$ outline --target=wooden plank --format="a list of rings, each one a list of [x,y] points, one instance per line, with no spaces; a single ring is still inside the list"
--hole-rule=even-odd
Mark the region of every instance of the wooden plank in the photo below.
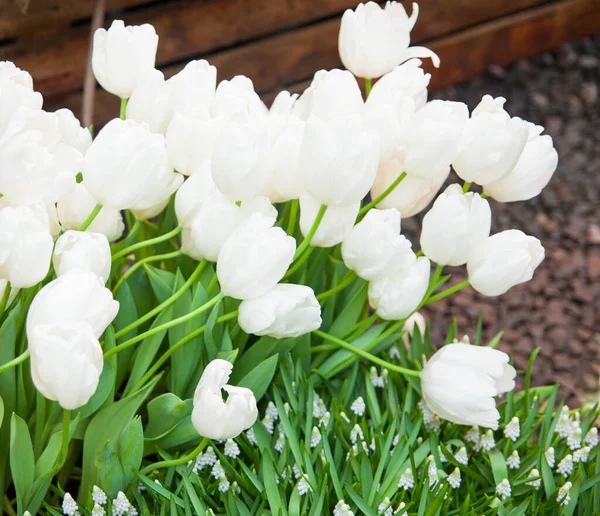
[[[158,65],[205,56],[211,59],[211,52],[270,34],[300,26],[317,19],[329,18],[356,4],[356,0],[321,0],[317,2],[282,0],[218,0],[200,1],[182,0],[124,13],[123,17],[128,24],[152,23],[161,37],[157,59]],[[0,59],[8,59],[32,73],[37,87],[44,95],[53,95],[75,90],[81,87],[87,52],[88,26],[74,28],[57,38],[55,34],[36,38],[35,48],[26,42],[17,42],[13,45],[0,49]],[[427,40],[503,14],[548,1],[546,0],[506,0],[502,2],[482,2],[478,0],[455,0],[449,9],[447,0],[434,0],[422,9],[420,17],[413,33],[413,40],[417,42]],[[268,45],[282,43],[296,62],[307,56],[323,63],[332,62],[332,45],[337,47],[337,33],[339,29],[339,17],[315,25],[298,29],[259,43],[250,50],[246,48],[235,49],[247,70],[247,59],[254,63],[274,54],[281,56],[277,49],[267,49]],[[284,75],[272,66],[269,70],[268,62],[259,65],[258,75],[274,74],[268,88],[275,87],[275,78]],[[235,54],[226,54],[215,58],[228,62],[236,62]],[[302,69],[306,77],[308,69],[313,70],[323,66],[306,62]],[[287,79],[287,83],[295,81],[296,77]],[[177,68],[170,68],[167,73],[173,73]]]

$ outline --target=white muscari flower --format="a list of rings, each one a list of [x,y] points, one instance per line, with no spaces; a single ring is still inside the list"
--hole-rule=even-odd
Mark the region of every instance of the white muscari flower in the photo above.
[[[377,509],[378,514],[385,516],[391,516],[393,513],[393,508],[391,507],[391,503],[390,499],[387,497],[383,499],[383,500],[379,505]]]
[[[441,463],[447,463],[448,461],[448,460],[442,451],[441,446],[438,445],[438,453],[440,460]]]
[[[575,450],[581,448],[582,432],[578,422],[575,422],[576,426],[573,431],[571,435],[567,439],[567,444],[571,450]]]
[[[239,457],[240,451],[239,447],[237,443],[231,439],[227,439],[224,449],[224,455],[233,458]]]
[[[320,442],[322,437],[320,432],[319,429],[315,426],[313,426],[310,438],[310,447],[313,448],[317,447]]]
[[[515,416],[511,420],[504,428],[504,435],[508,438],[515,442],[520,435],[520,425],[519,418]]]
[[[584,439],[584,443],[592,448],[596,446],[598,443],[598,430],[596,427],[592,427],[588,432],[586,435]]]
[[[566,439],[570,434],[572,430],[571,427],[573,420],[569,413],[569,407],[566,405],[564,405],[561,410],[561,415],[560,413],[559,419],[555,427],[555,431],[561,438]]]
[[[350,439],[353,445],[359,440],[364,440],[364,436],[363,432],[361,428],[358,424],[355,424],[350,433]]]
[[[320,396],[315,392],[313,395],[313,418],[322,418],[327,411],[327,408],[324,402]]]
[[[378,375],[377,369],[373,366],[370,369],[370,380],[373,386],[379,388],[384,388],[385,384],[384,383],[383,377]]]
[[[363,416],[365,411],[366,405],[363,398],[360,395],[359,397],[355,399],[351,405],[350,410],[356,415],[360,417],[362,417]]]
[[[414,487],[414,476],[411,468],[406,468],[406,469],[401,476],[398,484],[398,488],[403,489],[406,491]]]
[[[389,348],[388,354],[390,359],[398,359],[401,357],[398,346],[395,344]]]
[[[369,452],[369,447],[367,443],[363,440],[361,443],[362,451],[364,451],[368,456]]]
[[[394,437],[392,444],[394,447],[398,445],[400,439],[400,435],[398,432]]]
[[[128,514],[132,507],[131,504],[125,494],[121,491],[119,491],[116,499],[112,500],[112,514],[115,516],[124,516]]]
[[[322,426],[327,427],[329,424],[331,417],[331,416],[330,412],[327,411],[319,421],[319,426]]]
[[[511,486],[508,480],[509,479],[503,479],[496,487],[496,492],[500,497],[501,495],[502,500],[505,500],[511,496]]]
[[[127,516],[138,516],[138,512],[133,505],[131,505],[129,510],[127,514]]]
[[[573,452],[573,461],[577,463],[581,462],[585,464],[588,460],[591,449],[589,446],[585,446]]]
[[[241,493],[241,489],[237,481],[234,481],[231,485],[231,489],[234,495],[238,495]]]
[[[520,466],[520,458],[519,454],[517,450],[514,450],[510,456],[506,458],[506,465],[511,469],[518,469]]]
[[[93,508],[91,512],[91,516],[105,516],[106,514],[105,508],[96,503],[95,503]]]
[[[224,477],[225,477],[225,472],[220,462],[220,460],[217,460],[212,468],[211,473],[212,476],[216,479],[220,479]]]
[[[335,516],[354,516],[354,514],[352,510],[351,509],[350,505],[346,504],[343,499],[340,499],[336,504],[333,511],[332,515]]]
[[[250,443],[256,446],[258,445],[253,429],[251,427],[246,433],[246,435]]]
[[[267,414],[268,415],[265,415],[261,422],[263,426],[264,426],[268,433],[272,435],[274,431],[274,425],[275,421]]]
[[[275,404],[271,401],[269,401],[267,405],[267,407],[265,413],[275,421],[277,420],[279,416],[277,408]]]
[[[479,426],[473,426],[467,433],[465,436],[465,440],[471,443],[476,447],[479,444],[480,438]]]
[[[428,459],[428,469],[429,487],[431,488],[438,483],[439,479],[437,468],[435,463],[435,459],[430,455]]]
[[[340,416],[346,423],[350,423],[351,421],[347,415],[346,416],[345,412],[341,411],[340,414]]]
[[[495,447],[495,441],[493,432],[490,428],[486,433],[482,435],[479,441],[478,448],[483,450],[487,452]]]
[[[312,489],[308,481],[308,476],[304,473],[297,484],[297,488],[298,492],[300,495],[304,495],[310,491],[312,491]]]
[[[369,445],[369,447],[373,452],[376,451],[376,443],[374,438],[373,436]]]
[[[219,480],[218,488],[219,492],[224,493],[228,491],[230,487],[230,483],[226,477],[227,476],[222,476]]]
[[[399,516],[408,516],[408,512],[407,511],[401,512],[406,506],[407,505],[403,502],[400,502],[400,503],[397,508],[393,513],[394,515],[399,514],[401,515]]]
[[[67,492],[64,496],[62,504],[63,514],[69,516],[74,516],[78,511],[78,506],[76,502],[71,495]]]
[[[568,454],[560,461],[556,469],[557,473],[564,475],[566,477],[570,475],[573,471],[573,456],[570,454]]]
[[[570,494],[570,488],[572,487],[572,483],[568,481],[564,485],[560,487],[556,500],[562,506],[568,505],[571,499]]]
[[[423,421],[426,425],[431,423],[433,420],[435,415],[434,414],[429,408],[426,403],[422,398],[418,403],[418,407],[422,413],[423,419]]]
[[[447,477],[448,484],[454,489],[458,489],[460,487],[461,481],[461,474],[459,468],[455,468],[451,474]]]
[[[136,488],[139,493],[146,491],[146,486],[140,481],[138,481]]]
[[[295,479],[298,480],[302,475],[301,471],[297,464],[294,464],[293,468],[292,466],[292,471]]]
[[[549,447],[544,453],[544,454],[546,461],[550,467],[551,468],[553,468],[555,464],[555,451],[553,447]]]
[[[92,501],[96,504],[100,505],[104,505],[106,504],[108,499],[106,494],[102,489],[95,485],[94,484],[92,491]]]
[[[436,432],[440,429],[442,421],[441,420],[437,415],[433,415],[433,417],[431,421],[427,423],[425,423],[425,427],[427,431],[432,431],[432,430]]]
[[[466,448],[463,446],[456,452],[454,456],[455,460],[461,464],[466,465],[468,464],[468,456]]]
[[[274,446],[275,450],[280,453],[284,450],[286,443],[286,441],[285,434],[280,433],[276,442]]]
[[[537,491],[541,485],[541,478],[537,478],[535,477],[540,477],[540,472],[536,469],[535,468],[530,471],[528,478],[533,478],[536,480],[531,480],[525,483],[527,485],[534,487]]]

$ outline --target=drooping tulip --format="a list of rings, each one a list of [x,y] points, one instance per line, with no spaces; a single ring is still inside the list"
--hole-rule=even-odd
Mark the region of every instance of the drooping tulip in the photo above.
[[[100,277],[106,282],[109,278],[111,267],[111,254],[110,245],[105,235],[98,233],[75,231],[69,230],[62,234],[56,242],[52,259],[55,271],[59,277],[72,271],[90,271]]]
[[[533,276],[534,271],[543,260],[545,253],[539,240],[518,230],[507,230],[488,237],[471,251],[467,264],[467,269],[470,283],[473,288],[484,295],[491,296],[501,295],[515,285],[529,281]]]
[[[321,325],[321,309],[312,289],[303,285],[279,284],[258,298],[245,300],[240,304],[238,322],[243,330],[248,333],[260,336],[267,335],[280,339],[285,338],[294,338],[318,329]]]
[[[191,419],[194,427],[201,436],[211,439],[218,439],[222,440],[235,438],[243,431],[253,426],[257,418],[258,414],[254,393],[249,389],[226,384],[230,377],[233,367],[231,363],[221,359],[215,359],[206,366],[195,392]],[[228,393],[227,401],[223,400],[222,389]]]
[[[494,397],[514,389],[516,372],[509,362],[509,356],[498,350],[487,347],[459,343],[444,345],[424,366],[421,376],[421,384],[423,397],[428,407],[440,417],[454,423],[471,426],[476,425],[493,429],[497,428],[500,415],[495,405]]]
[[[456,183],[448,187],[436,200],[430,210],[423,219],[420,241],[421,247],[424,253],[429,259],[438,264],[458,266],[466,263],[471,252],[488,237],[491,229],[491,212],[489,203],[478,194],[473,192],[463,193],[461,186]]]
[[[158,37],[153,26],[148,24],[144,24],[140,26],[126,26],[122,20],[114,20],[109,29],[100,28],[94,33],[92,59],[92,67],[94,75],[99,84],[107,91],[122,98],[129,98],[137,85],[147,73],[154,68],[158,41]]]

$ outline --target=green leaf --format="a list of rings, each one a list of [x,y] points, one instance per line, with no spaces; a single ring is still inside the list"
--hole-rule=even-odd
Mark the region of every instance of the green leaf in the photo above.
[[[247,388],[253,391],[257,401],[261,399],[264,394],[271,383],[277,367],[278,355],[274,355],[263,361],[258,365],[238,382],[238,386]]]
[[[127,491],[127,484],[124,470],[118,455],[112,444],[107,441],[102,450],[98,452],[95,461],[97,469],[97,483],[107,494],[110,500],[116,498],[118,491]]]
[[[152,289],[159,303],[162,303],[172,295],[174,289],[175,279],[175,274],[152,266],[147,264],[144,265]]]
[[[191,400],[184,401],[177,396],[171,393],[165,393],[149,401],[147,406],[148,414],[148,422],[145,434],[147,439],[153,439],[164,435],[173,428],[185,417],[191,415],[193,405]]]
[[[168,375],[169,392],[170,391],[179,396],[183,396],[185,387],[193,371],[194,359],[198,355],[192,347],[184,346],[176,351],[170,358],[171,368]],[[189,287],[175,302],[172,306],[172,318],[174,319],[185,315],[193,310],[192,306],[192,296]],[[181,324],[168,329],[168,337],[169,347],[173,346],[188,334],[188,324]],[[185,281],[179,269],[176,274],[173,292],[178,291],[183,285]]]
[[[119,311],[113,323],[115,333],[121,330],[138,319],[138,311],[132,290],[129,283],[135,280],[129,277],[129,281],[124,282],[117,294],[116,299],[119,303]],[[130,369],[131,359],[136,348],[132,346],[119,352],[114,361],[116,365],[116,374],[115,385],[120,386],[123,380]],[[134,328],[122,337],[125,340],[135,337],[138,332],[138,328]],[[142,278],[147,280],[142,271],[138,271]],[[147,313],[151,308],[150,304],[147,309],[143,313]],[[152,297],[145,294],[143,298],[148,298]],[[107,350],[106,337],[105,339],[105,351]],[[143,302],[140,298],[140,304]]]
[[[124,471],[126,487],[130,486],[135,480],[134,470],[139,470],[142,464],[144,445],[144,435],[140,416],[137,416],[126,425],[122,431],[117,442],[116,450]]]
[[[13,483],[17,497],[18,511],[21,515],[25,510],[24,506],[25,496],[33,483],[35,465],[33,447],[28,428],[27,423],[13,412],[11,419],[10,426],[11,430],[10,441],[10,465]]]

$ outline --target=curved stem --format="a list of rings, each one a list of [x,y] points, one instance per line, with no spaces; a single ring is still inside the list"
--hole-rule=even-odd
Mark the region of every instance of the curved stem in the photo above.
[[[176,228],[169,232],[165,234],[158,237],[134,244],[118,252],[112,256],[112,261],[115,261],[120,258],[127,255],[136,250],[149,246],[160,243],[178,235],[182,230],[181,226],[177,226]]]
[[[123,328],[115,334],[115,339],[121,337],[150,319],[174,303],[186,292],[188,288],[196,282],[207,263],[204,259],[199,264],[195,270],[181,287],[181,288],[174,293],[168,298],[153,309],[152,310]]]
[[[390,186],[383,192],[377,197],[362,208],[361,208],[359,212],[359,216],[363,215],[372,208],[374,207],[386,198],[400,183],[406,176],[407,174],[406,172],[402,172]]]
[[[207,325],[204,325],[182,338],[166,351],[138,382],[131,391],[136,392],[142,389],[144,385],[160,368],[179,348],[191,341],[205,332]],[[216,323],[218,324],[232,319],[238,316],[238,311],[236,310],[217,318]]]
[[[105,359],[145,339],[158,333],[183,323],[208,310],[222,300],[225,296],[221,291],[219,294],[197,309],[185,315],[150,329],[149,330],[138,335],[111,349],[104,354],[104,359]]]
[[[321,205],[314,221],[309,231],[304,239],[300,245],[296,250],[294,257],[294,261],[299,257],[310,244],[311,241],[317,231],[320,224],[325,214],[327,209],[327,205]]]
[[[218,282],[218,277],[216,273],[217,272],[215,272],[208,285],[206,291],[208,295],[210,295],[217,284]]]
[[[293,235],[295,229],[296,223],[299,204],[299,199],[295,199],[291,201],[291,206],[289,219],[286,233],[291,236]]]
[[[11,291],[11,286],[10,282],[7,282],[1,299],[0,300],[0,317],[2,316],[7,306]]]
[[[329,290],[325,291],[315,297],[319,301],[321,301],[328,298],[336,293],[341,291],[351,284],[355,279],[356,275],[353,271],[349,270],[339,284],[335,287]]]
[[[123,248],[127,246],[131,241],[135,240],[135,237],[139,231],[142,225],[141,221],[137,220],[135,222],[129,231],[126,237],[121,241],[111,246],[111,252],[117,253]]]
[[[96,217],[101,210],[102,208],[102,204],[98,203],[90,214],[80,227],[78,231],[84,231],[89,227]]]
[[[290,276],[296,272],[304,263],[312,253],[314,247],[309,247],[304,253],[288,270],[285,275],[284,278],[286,278]]]
[[[456,292],[461,290],[469,286],[470,284],[468,280],[459,283],[443,291],[436,295],[429,298],[424,304],[427,305],[437,301],[445,298]]]
[[[181,250],[180,250],[160,255],[151,256],[141,260],[133,264],[123,275],[119,280],[113,290],[113,297],[116,297],[116,295],[123,283],[125,281],[137,270],[145,264],[154,262],[158,261],[162,261],[177,257],[183,254]]]
[[[144,475],[154,470],[162,468],[166,468],[175,466],[185,464],[191,460],[195,459],[199,454],[209,443],[209,439],[203,438],[199,445],[191,452],[187,455],[179,458],[166,461],[161,461],[148,465],[139,472]]]
[[[388,362],[343,340],[328,334],[319,330],[317,330],[312,333],[318,336],[367,359],[372,362],[381,366],[389,370],[410,376],[414,376],[416,377],[420,376],[420,372],[415,370],[404,368]]]
[[[123,98],[121,99],[120,108],[120,115],[119,115],[122,120],[125,120],[126,116],[126,109],[128,100],[127,98]]]
[[[0,366],[0,374],[18,365],[23,362],[29,358],[30,354],[29,350],[28,349],[25,351],[20,355],[14,359]]]

